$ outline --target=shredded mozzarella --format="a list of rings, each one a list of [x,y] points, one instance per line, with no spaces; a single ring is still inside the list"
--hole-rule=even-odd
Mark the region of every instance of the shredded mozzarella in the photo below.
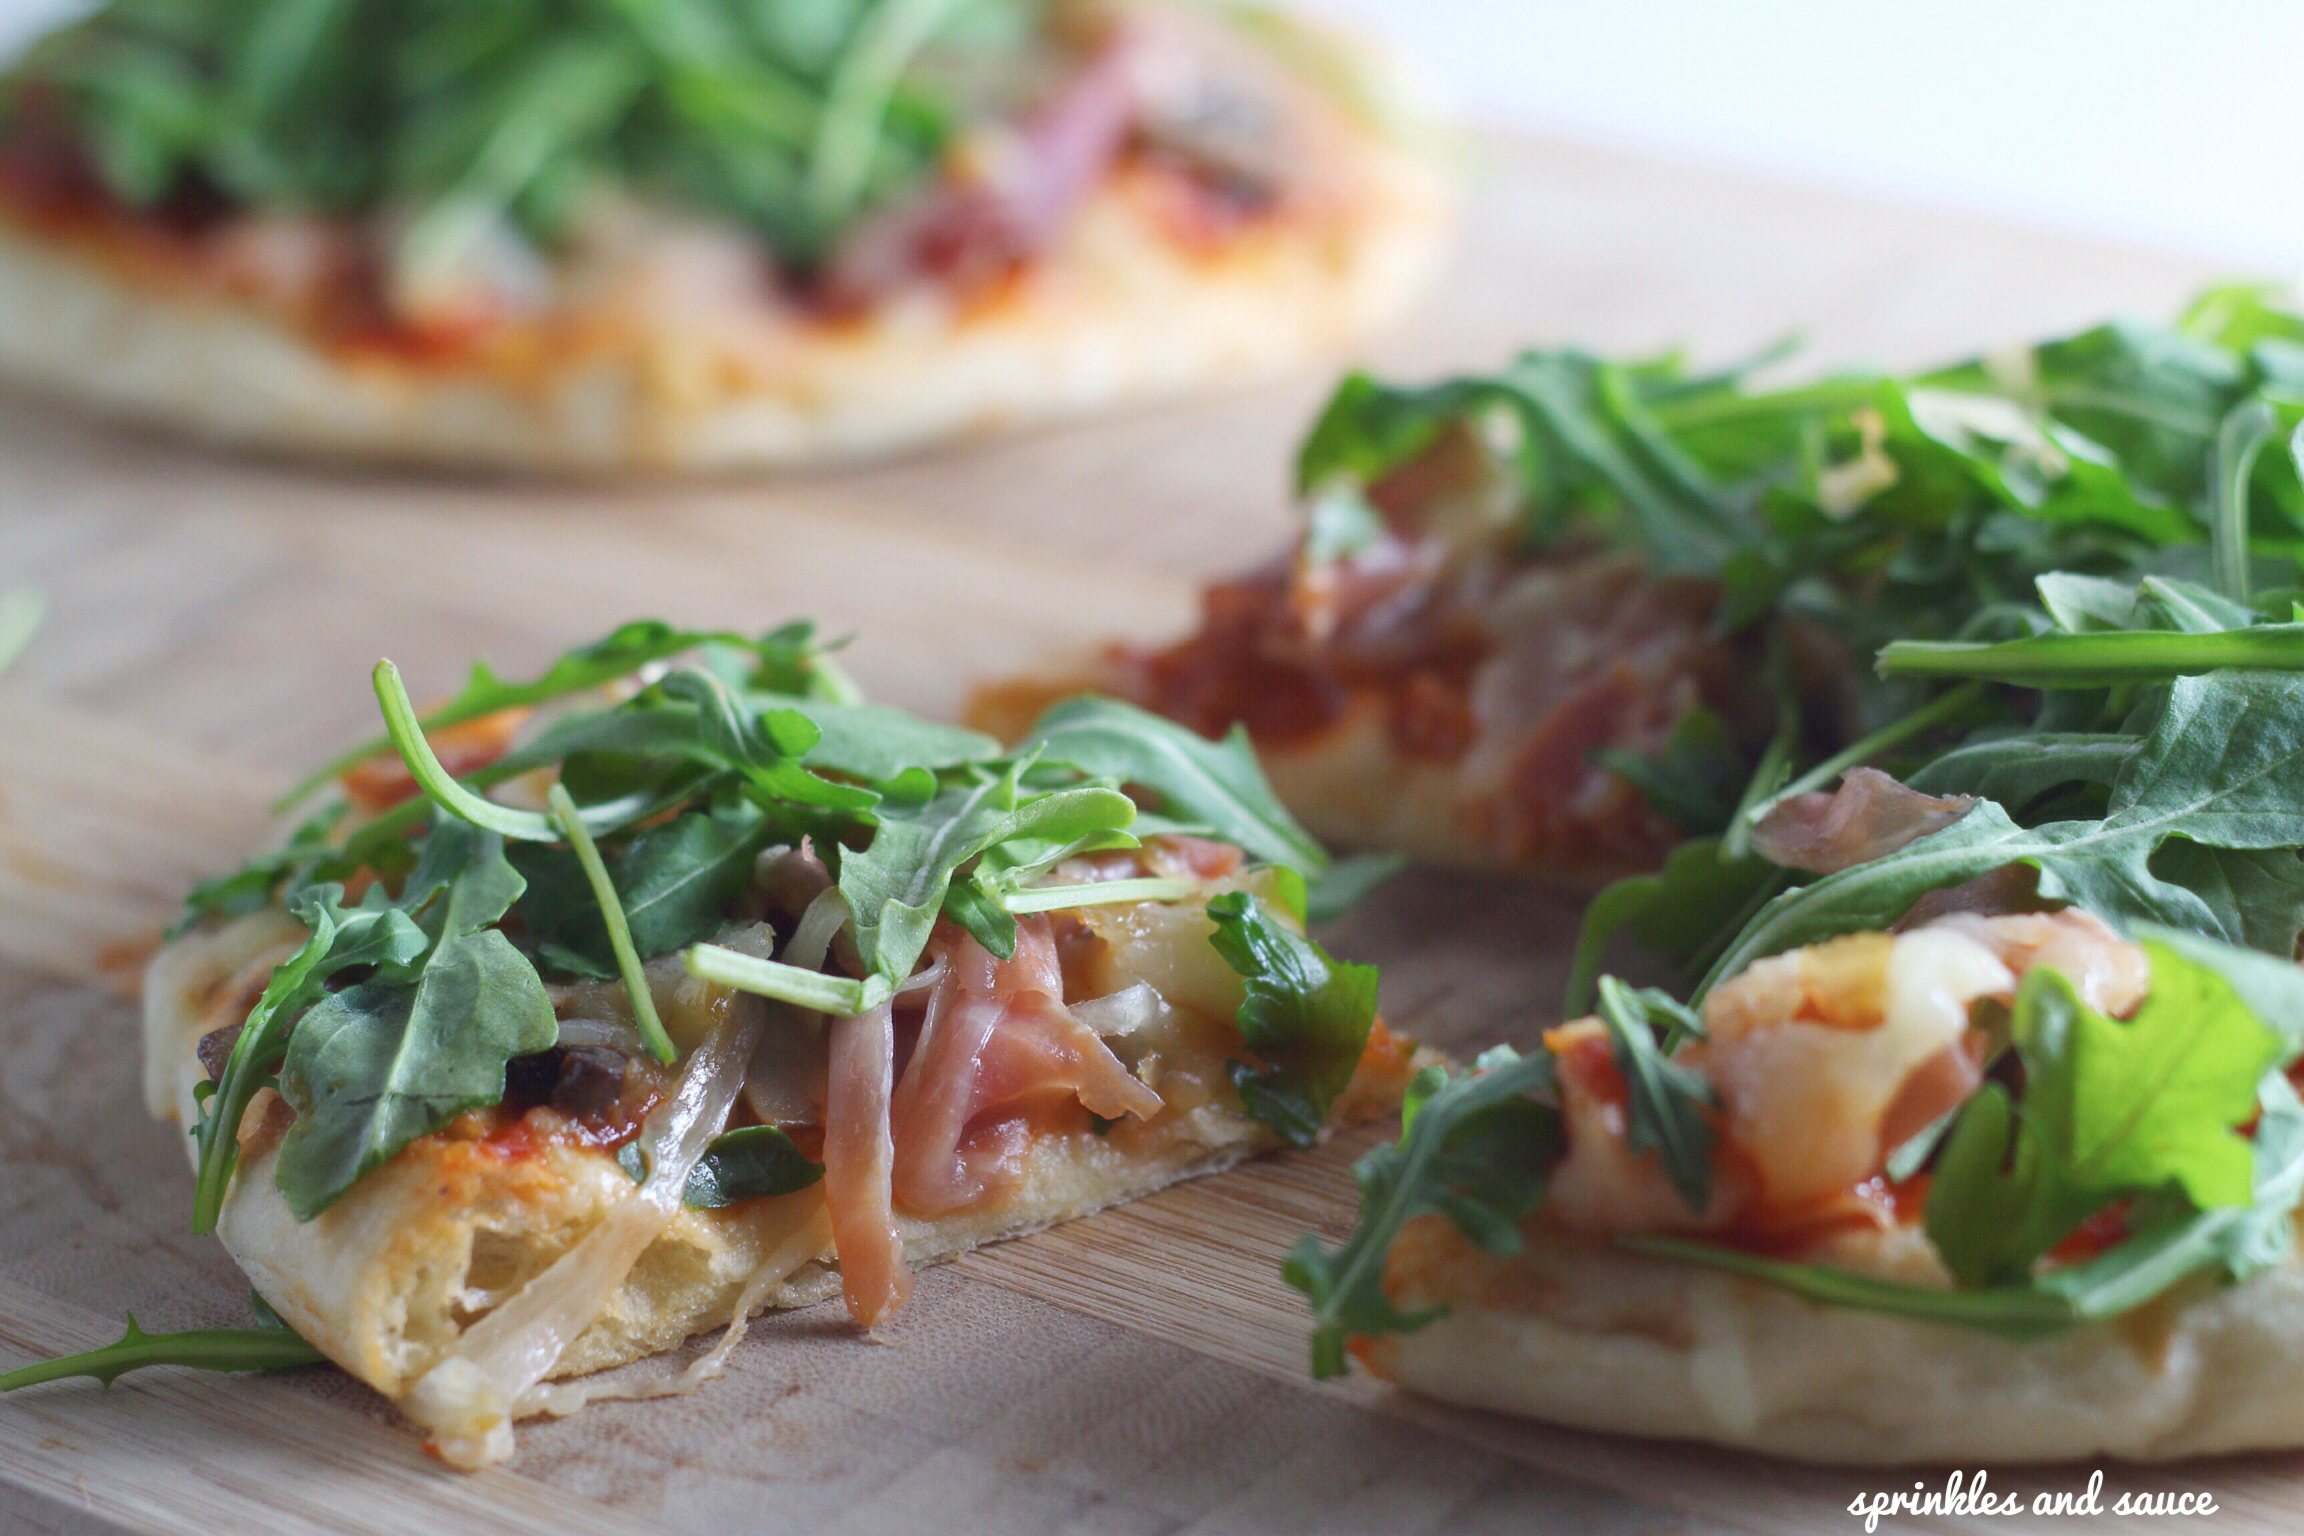
[[[559,1021],[558,1044],[563,1047],[595,1047],[611,1049],[635,1057],[644,1055],[645,1047],[636,1029],[622,1021],[588,1018],[572,1018]]]
[[[1126,1038],[1157,1024],[1172,1012],[1165,1001],[1149,983],[1137,982],[1119,992],[1069,1005],[1072,1015],[1104,1039]]]
[[[849,903],[837,887],[828,887],[814,898],[796,925],[783,957],[784,963],[811,970],[820,968],[838,931],[850,916]]]

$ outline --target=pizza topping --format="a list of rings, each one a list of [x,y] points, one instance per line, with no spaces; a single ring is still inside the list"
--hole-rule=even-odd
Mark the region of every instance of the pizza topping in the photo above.
[[[201,1035],[196,1048],[196,1056],[209,1081],[214,1082],[221,1079],[227,1062],[244,1026],[236,1023]]]
[[[1754,827],[1751,835],[1753,850],[1776,865],[1825,875],[1878,858],[1957,821],[1976,803],[1971,796],[1934,797],[1911,790],[1880,770],[1856,766],[1845,774],[1838,789],[1830,794],[1812,792],[1780,800]]]
[[[866,1328],[884,1320],[905,1302],[913,1286],[893,1208],[894,1145],[890,1117],[894,1055],[893,1018],[885,1003],[866,1014],[834,1020],[828,1027],[830,1080],[828,1084],[824,1154],[826,1196],[835,1243],[841,1259],[842,1289],[851,1315]]]
[[[1895,935],[1864,932],[1762,960],[1706,996],[1701,1033],[1671,1054],[1702,1092],[1701,1112],[1712,1129],[1710,1198],[1694,1205],[1675,1194],[1668,1160],[1642,1155],[1629,1133],[1629,1094],[1599,1021],[1586,1021],[1546,1036],[1555,1055],[1568,1154],[1552,1175],[1546,1208],[1568,1228],[1605,1233],[1730,1230],[1782,1246],[1787,1233],[1821,1232],[1861,1214],[1865,1187],[1904,1143],[1959,1107],[1980,1086],[1991,1045],[1970,1023],[1981,1000],[2011,1006],[2021,977],[2038,967],[2053,970],[2091,1008],[2119,1017],[2132,1013],[2148,992],[2145,953],[2089,913],[2069,911],[1987,918],[1965,913]]]
[[[948,924],[931,941],[946,969],[929,995],[924,1020],[893,1102],[895,1198],[907,1210],[932,1217],[965,1207],[1020,1177],[1019,1160],[1034,1117],[1062,1111],[1149,1118],[1162,1110],[1161,1098],[1132,1078],[1095,1034],[1064,1009],[1062,976],[1048,919],[1020,920],[1013,956],[1001,962],[964,931]]]
[[[909,289],[965,299],[1004,282],[1058,242],[1092,192],[1136,179],[1161,183],[1181,241],[1219,239],[1317,185],[1336,110],[1246,24],[1148,5],[981,0],[961,8],[872,0],[804,21],[714,1],[677,14],[536,10],[476,34],[450,8],[361,0],[303,17],[270,0],[248,14],[212,7],[161,23],[133,0],[116,0],[38,43],[1,83],[0,202],[47,234],[84,241],[163,281],[257,302],[336,346],[415,359],[530,356],[539,342],[579,337],[637,306],[672,328],[760,333],[769,348],[790,322],[838,319]]]
[[[1492,1051],[1474,1073],[1419,1088],[1402,1143],[1362,1163],[1362,1229],[1339,1251],[1307,1238],[1289,1267],[1320,1313],[1316,1368],[1341,1370],[1345,1336],[1419,1327],[1434,1314],[1401,1312],[1385,1293],[1382,1257],[1408,1220],[1435,1209],[1491,1253],[1575,1230],[1646,1254],[1750,1276],[1828,1305],[1861,1307],[2025,1337],[2135,1308],[2203,1270],[2241,1278],[2289,1254],[2291,1209],[2304,1194],[2304,1112],[2281,1069],[2298,1047],[2268,1024],[2304,1016],[2304,969],[2175,932],[2130,944],[2082,913],[1956,922],[1779,956],[1712,991],[1700,1035],[1675,1018],[1671,1060],[1689,1075],[1640,1086],[1595,1020],[1555,1031],[1535,1057]],[[1679,1095],[1718,1128],[1710,1198],[1693,1204],[1668,1175],[1669,1148],[1642,1151],[1628,1127],[1643,1092]],[[2095,973],[2100,994],[2129,1006],[2124,1020],[2095,1008],[2047,955]],[[1926,1248],[1884,1232],[1919,1223]]]
[[[1139,28],[1122,24],[1066,84],[1019,123],[989,130],[958,146],[942,182],[923,199],[897,208],[856,228],[831,258],[824,279],[824,299],[836,308],[860,308],[889,293],[932,276],[966,293],[1005,276],[1051,243],[1113,162],[1138,111],[1137,77],[1144,71],[1149,42]]]

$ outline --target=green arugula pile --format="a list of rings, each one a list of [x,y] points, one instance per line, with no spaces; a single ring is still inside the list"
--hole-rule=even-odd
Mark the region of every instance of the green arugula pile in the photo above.
[[[2171,328],[2121,320],[2075,336],[1905,378],[1856,373],[1777,389],[1755,384],[1780,352],[1719,373],[1694,373],[1677,358],[1617,363],[1572,350],[1529,352],[1498,374],[1401,389],[1356,375],[1341,386],[1301,447],[1296,480],[1310,507],[1305,558],[1348,557],[1382,526],[1365,492],[1451,432],[1472,430],[1497,458],[1518,507],[1517,538],[1529,553],[1606,544],[1637,553],[1652,570],[1718,584],[1717,629],[1765,657],[1778,720],[1765,741],[1739,742],[1709,709],[1691,710],[1655,756],[1608,752],[1600,759],[1687,837],[1662,871],[1618,885],[1590,907],[1567,1007],[1587,1011],[1607,944],[1620,932],[1674,962],[1686,987],[1705,975],[1757,906],[1785,888],[1785,874],[1749,853],[1751,827],[1777,802],[1867,762],[1902,776],[1967,729],[2010,717],[2003,697],[1984,687],[1944,689],[1916,665],[1862,678],[1861,663],[1891,643],[2022,637],[2041,621],[2034,583],[2055,572],[2133,585],[2146,574],[2293,587],[2304,546],[2304,490],[2287,456],[2260,451],[2304,422],[2304,318],[2273,290],[2232,285],[2205,292]],[[1838,650],[1849,658],[1854,704],[1818,675],[1817,656]]]
[[[11,72],[5,91],[20,110],[59,111],[112,193],[130,205],[151,206],[194,187],[255,208],[353,217],[388,211],[404,230],[397,258],[417,270],[451,266],[477,236],[502,225],[549,245],[586,189],[605,181],[745,225],[795,269],[807,268],[856,217],[918,189],[970,112],[995,107],[1028,83],[1047,48],[1038,0],[582,0],[111,0],[90,17],[47,37]]]
[[[2304,973],[2291,962],[2304,935],[2304,487],[2304,321],[2256,289],[2210,292],[2170,332],[2129,324],[1911,381],[1851,380],[1752,394],[1734,376],[1684,381],[1673,368],[1533,355],[1504,377],[1405,393],[1356,382],[1331,406],[1304,455],[1308,486],[1364,484],[1467,410],[1507,409],[1517,421],[1532,540],[1598,530],[1724,586],[1723,624],[1821,622],[1878,665],[1863,736],[1821,752],[1795,701],[1779,736],[1755,761],[1734,760],[1713,720],[1687,719],[1657,759],[1608,764],[1692,834],[1660,871],[1609,887],[1587,909],[1567,1010],[1597,1009],[1617,1049],[1635,1147],[1654,1152],[1692,1209],[1708,1195],[1712,1108],[1702,1080],[1671,1060],[1710,988],[1766,955],[1896,923],[1925,895],[2015,868],[2041,899],[2084,906],[2145,943],[2153,990],[2133,1019],[2098,1016],[2052,971],[2028,974],[2009,1014],[1996,1080],[1888,1159],[1892,1178],[1930,1170],[1925,1229],[1958,1284],[1935,1290],[1673,1238],[1623,1239],[1629,1248],[1761,1278],[1816,1300],[2029,1335],[2125,1311],[2203,1275],[2241,1278],[2285,1256],[2304,1179],[2304,1111],[2283,1073],[2304,1051]],[[1317,1313],[1316,1368],[1339,1370],[1347,1336],[1420,1326],[1381,1293],[1382,1258],[1407,1220],[1438,1211],[1490,1252],[1515,1252],[1561,1146],[1551,1059],[1500,1054],[1423,1090],[1401,1141],[1361,1162],[1361,1227],[1339,1251],[1308,1237],[1287,1268]],[[1751,830],[1772,807],[1864,763],[1886,768],[1920,791],[1977,800],[1953,825],[1822,878],[1771,865],[1751,849]],[[1599,975],[1607,944],[1625,933],[1680,967],[1688,1003]],[[2082,1262],[2059,1262],[2056,1247],[2093,1220],[2126,1235]],[[1834,476],[1876,454],[1864,497],[1833,505]]]

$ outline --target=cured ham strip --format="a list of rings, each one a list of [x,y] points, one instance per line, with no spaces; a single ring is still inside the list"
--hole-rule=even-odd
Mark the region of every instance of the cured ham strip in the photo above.
[[[1934,797],[1911,789],[1884,772],[1867,767],[1850,768],[1833,794],[1819,792],[1793,796],[1773,808],[1754,828],[1753,848],[1779,866],[1829,875],[1883,856],[1959,821],[1975,803],[1971,796]]]
[[[1019,922],[1016,953],[1003,963],[967,934],[947,924],[930,944],[945,959],[946,974],[933,993],[919,1040],[894,1099],[894,1197],[907,1211],[931,1216],[966,1207],[1019,1175],[1030,1123],[1075,1102],[1106,1118],[1151,1117],[1163,1108],[1159,1096],[1129,1073],[1094,1031],[1072,1015],[1062,1002],[1062,979],[1051,922],[1039,917]]]
[[[872,1327],[896,1311],[910,1295],[914,1278],[906,1266],[893,1212],[891,1174],[894,1155],[889,1113],[894,1059],[894,1033],[892,1007],[886,1004],[866,1014],[833,1020],[828,1026],[830,1070],[823,1155],[826,1199],[847,1307],[860,1326]]]
[[[1148,43],[1134,30],[1123,28],[1057,93],[1010,134],[962,154],[951,178],[927,198],[899,207],[861,227],[840,249],[825,277],[826,298],[834,308],[859,307],[923,277],[938,277],[962,293],[992,280],[1053,242],[1076,206],[1093,190],[1124,145],[1139,106],[1138,78]]]

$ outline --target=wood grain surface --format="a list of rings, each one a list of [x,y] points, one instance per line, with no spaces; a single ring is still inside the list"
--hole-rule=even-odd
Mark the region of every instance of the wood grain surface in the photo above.
[[[0,698],[0,1364],[108,1340],[124,1307],[151,1328],[244,1322],[246,1287],[217,1246],[186,1231],[189,1184],[176,1136],[141,1113],[132,980],[150,937],[191,879],[230,864],[265,831],[264,800],[306,764],[373,726],[365,669],[390,654],[421,696],[450,689],[474,654],[515,672],[634,614],[756,629],[797,614],[858,635],[851,664],[879,697],[949,713],[969,682],[1117,632],[1154,636],[1187,621],[1197,579],[1260,558],[1283,534],[1288,451],[1328,381],[1311,375],[1264,391],[844,475],[702,485],[473,483],[224,459],[0,398],[0,586],[37,583],[52,616]],[[232,1382],[170,1372],[44,1388],[0,1401],[0,1531],[873,1532],[1848,1531],[1857,1492],[1908,1485],[1909,1475],[1808,1470],[1694,1449],[1571,1434],[1404,1400],[1360,1379],[1318,1388],[1303,1373],[1306,1320],[1275,1266],[1300,1231],[1349,1222],[1349,1161],[1363,1141],[1273,1160],[936,1270],[881,1340],[861,1343],[834,1307],[767,1320],[701,1394],[526,1426],[512,1467],[466,1478],[430,1463],[378,1399],[330,1370]],[[1531,340],[1733,356],[1798,330],[1819,362],[1917,363],[2130,310],[2165,314],[2210,273],[2186,261],[1545,141],[1483,146],[1460,257],[1432,304],[1373,358],[1396,374],[1491,364]],[[1387,1015],[1446,1048],[1530,1035],[1549,1020],[1572,906],[1505,886],[1415,876],[1340,926],[1338,947],[1384,963]],[[2304,1461],[2258,1458],[2112,1475],[2112,1485],[2213,1491],[2219,1530],[2275,1531],[2304,1526]],[[2086,1467],[2002,1474],[2025,1491],[2084,1486]]]

